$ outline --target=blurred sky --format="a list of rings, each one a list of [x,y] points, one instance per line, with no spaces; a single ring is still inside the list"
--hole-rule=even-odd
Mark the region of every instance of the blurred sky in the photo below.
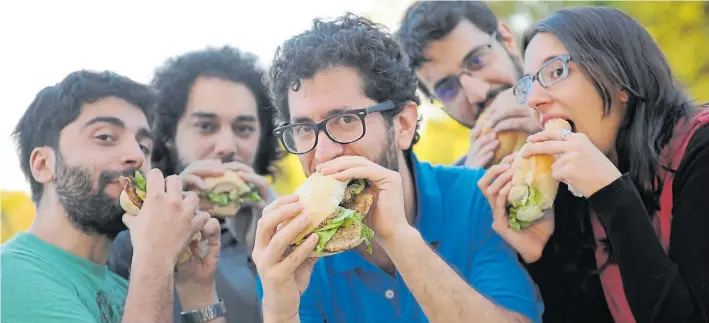
[[[310,0],[198,1],[130,0],[117,2],[77,0],[51,1],[0,1],[0,108],[0,189],[29,191],[29,187],[20,169],[15,147],[10,135],[17,121],[40,89],[58,82],[69,73],[79,69],[112,70],[140,82],[148,83],[155,67],[163,63],[166,58],[210,45],[215,46],[230,44],[258,55],[263,65],[267,67],[277,46],[284,40],[309,28],[314,17],[336,17],[347,11],[362,14],[370,14],[372,18],[394,30],[411,0]],[[524,16],[510,18],[510,26],[520,33],[529,23],[529,18]],[[425,118],[436,117],[444,112],[425,103],[420,110]]]
[[[97,1],[24,1],[4,1],[0,6],[0,72],[0,106],[0,188],[28,191],[28,186],[20,170],[14,144],[10,135],[16,123],[37,92],[45,86],[57,83],[67,74],[78,69],[109,69],[142,82],[149,82],[154,68],[171,56],[210,45],[230,44],[259,55],[265,67],[272,57],[276,47],[284,40],[308,28],[314,16],[335,17],[348,10],[358,13],[368,12],[374,0],[311,0],[289,1],[285,0],[225,1],[121,1],[117,2]]]

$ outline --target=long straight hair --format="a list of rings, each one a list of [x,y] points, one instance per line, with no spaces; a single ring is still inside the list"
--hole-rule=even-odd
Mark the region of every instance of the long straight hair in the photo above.
[[[602,99],[605,116],[610,113],[613,102],[613,94],[620,90],[629,93],[625,116],[618,133],[616,144],[619,161],[618,167],[621,173],[628,173],[640,194],[646,209],[652,218],[658,209],[662,182],[659,173],[661,167],[673,169],[670,165],[662,165],[661,154],[664,147],[669,143],[676,125],[681,121],[690,119],[696,108],[689,97],[674,78],[665,57],[648,32],[635,20],[623,12],[616,9],[604,7],[577,7],[560,10],[538,22],[525,33],[521,49],[526,50],[533,37],[539,33],[553,34],[565,47],[579,68],[592,83]],[[563,248],[587,248],[595,246],[588,216],[588,204],[585,200],[572,197],[563,184],[556,199],[556,230]],[[610,245],[606,244],[607,252],[612,255]]]

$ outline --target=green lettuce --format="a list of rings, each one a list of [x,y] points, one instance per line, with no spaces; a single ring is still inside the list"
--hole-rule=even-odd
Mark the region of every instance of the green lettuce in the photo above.
[[[508,204],[508,221],[510,228],[518,232],[530,225],[533,222],[543,216],[543,211],[541,205],[542,203],[541,194],[538,189],[528,184],[528,192],[526,197],[517,205]]]
[[[207,199],[213,204],[223,207],[227,206],[233,202],[233,201],[237,201],[238,204],[242,204],[246,202],[256,203],[264,201],[253,189],[238,196],[238,190],[234,190],[227,192],[209,192],[202,195],[202,197]]]
[[[313,232],[318,235],[319,239],[318,244],[315,249],[315,253],[321,253],[325,249],[325,245],[330,241],[339,228],[349,226],[356,222],[360,222],[362,229],[361,236],[367,246],[367,252],[371,254],[372,250],[371,242],[374,232],[362,222],[363,217],[355,211],[341,207],[338,207],[337,211],[337,215],[333,218],[327,221],[325,225]]]
[[[146,191],[146,181],[144,177],[141,172],[136,170],[135,175],[136,188],[144,192]]]

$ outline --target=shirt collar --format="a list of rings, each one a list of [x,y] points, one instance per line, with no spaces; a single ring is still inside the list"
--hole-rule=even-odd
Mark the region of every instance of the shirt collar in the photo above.
[[[413,170],[413,174],[417,198],[417,214],[414,225],[419,231],[425,241],[435,249],[440,241],[442,234],[442,226],[440,217],[442,213],[442,201],[435,173],[430,165],[421,163],[412,152],[410,165]],[[333,268],[338,273],[350,271],[363,266],[368,263],[356,250],[351,250],[335,255],[329,257]]]

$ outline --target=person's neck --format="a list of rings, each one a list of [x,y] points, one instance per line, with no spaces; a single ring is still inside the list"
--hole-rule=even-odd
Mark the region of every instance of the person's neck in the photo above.
[[[417,212],[417,206],[416,193],[415,180],[413,176],[414,170],[410,168],[408,163],[402,152],[400,152],[399,165],[399,172],[402,179],[404,198],[404,209],[407,220],[413,227]]]
[[[45,191],[44,195],[39,203],[34,221],[28,231],[44,241],[78,256],[101,265],[106,263],[109,252],[112,242],[107,237],[96,234],[88,234],[75,227],[70,221],[66,212],[57,199],[55,195]]]

